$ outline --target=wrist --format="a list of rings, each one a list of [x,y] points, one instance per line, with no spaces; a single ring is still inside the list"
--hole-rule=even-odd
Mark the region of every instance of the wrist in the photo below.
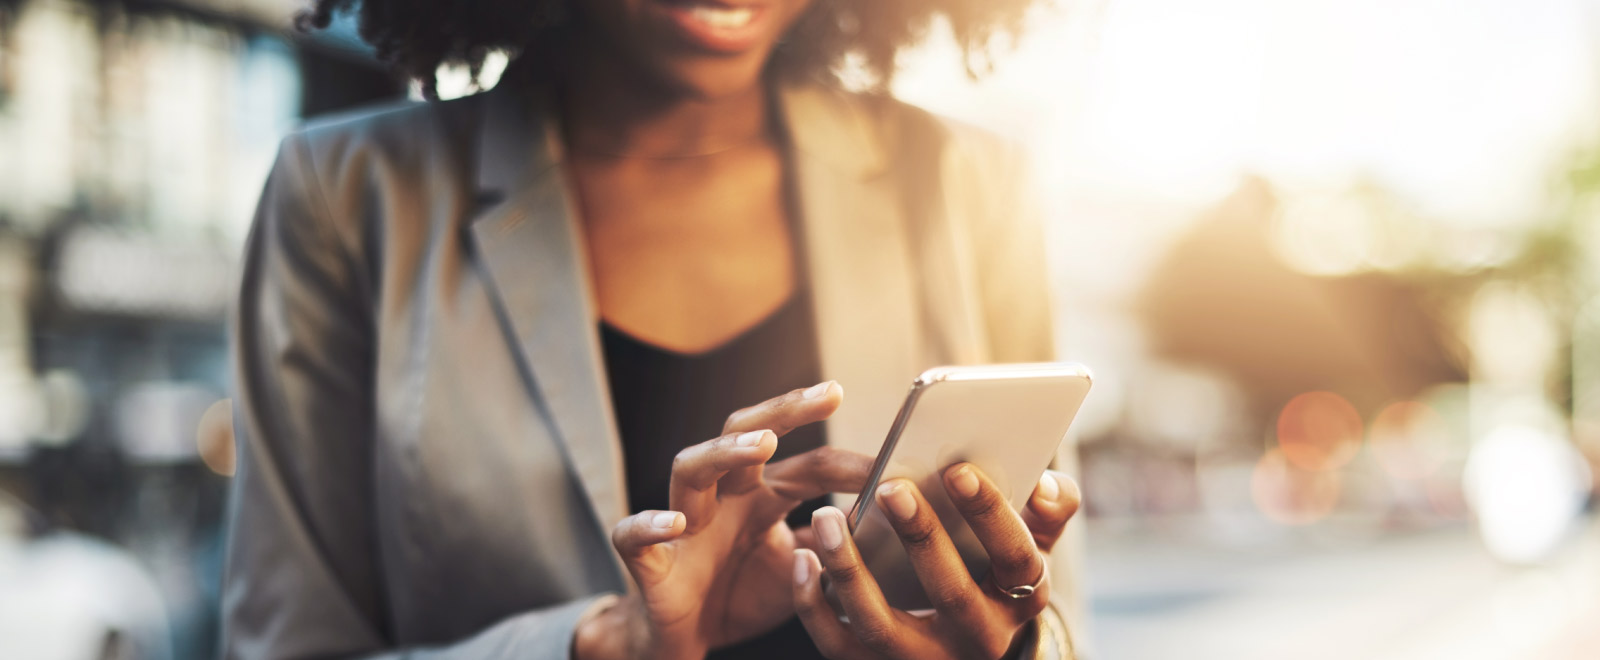
[[[637,656],[632,650],[643,647],[637,641],[627,615],[626,597],[610,595],[601,598],[579,619],[574,632],[572,651],[572,660],[632,660]]]
[[[607,596],[605,602],[597,601],[596,607],[581,618],[575,628],[572,651],[573,660],[703,660],[709,650],[698,636],[680,634],[659,630],[653,625],[644,603],[638,593],[624,596]]]
[[[1040,621],[1036,618],[1024,623],[1014,636],[1010,647],[1002,657],[1002,660],[1037,660],[1040,638]]]

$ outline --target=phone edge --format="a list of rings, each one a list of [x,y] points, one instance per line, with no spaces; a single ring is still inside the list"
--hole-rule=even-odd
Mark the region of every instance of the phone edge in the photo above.
[[[847,519],[848,530],[852,535],[865,515],[872,496],[906,425],[917,402],[925,390],[934,383],[942,381],[942,377],[929,378],[934,369],[919,376],[913,383],[886,437],[884,446],[880,449],[866,483],[857,498]]]

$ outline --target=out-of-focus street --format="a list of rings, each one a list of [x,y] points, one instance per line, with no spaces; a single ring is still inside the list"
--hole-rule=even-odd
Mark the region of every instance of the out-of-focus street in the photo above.
[[[1338,534],[1336,521],[1328,523],[1323,544],[1306,538],[1248,548],[1150,538],[1148,534],[1114,532],[1117,521],[1095,521],[1090,538],[1090,584],[1094,657],[1124,660],[1195,658],[1263,659],[1556,660],[1591,658],[1600,644],[1600,526],[1592,522],[1543,566],[1511,567],[1490,557],[1470,527],[1378,536]],[[1187,519],[1174,525],[1200,531],[1205,522]]]

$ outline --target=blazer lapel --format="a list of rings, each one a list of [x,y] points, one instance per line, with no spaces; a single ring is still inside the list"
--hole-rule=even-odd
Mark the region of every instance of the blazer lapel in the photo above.
[[[560,158],[552,122],[537,100],[512,88],[498,88],[485,94],[483,123],[480,127],[476,171],[480,209],[470,228],[480,262],[510,340],[523,362],[524,374],[539,410],[547,418],[588,498],[601,532],[606,533],[627,514],[621,449],[612,414],[590,290],[586,252],[559,166]]]
[[[845,403],[826,424],[830,445],[875,456],[913,378],[925,365],[926,342],[918,331],[921,305],[913,277],[913,250],[903,204],[892,177],[887,175],[887,150],[861,107],[851,103],[838,92],[815,86],[786,89],[779,97],[794,148],[793,159],[809,273],[817,319],[819,347],[824,377],[837,380],[846,391]]]

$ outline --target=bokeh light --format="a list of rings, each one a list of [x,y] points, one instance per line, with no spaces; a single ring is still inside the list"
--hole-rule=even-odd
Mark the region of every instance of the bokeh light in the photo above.
[[[1313,471],[1324,471],[1336,469],[1348,463],[1359,449],[1363,431],[1361,416],[1350,402],[1336,393],[1324,391],[1302,393],[1290,400],[1281,410],[1277,423],[1277,439],[1284,458],[1298,468]]]
[[[1385,407],[1373,420],[1369,436],[1369,447],[1378,463],[1391,476],[1399,479],[1418,480],[1432,475],[1448,459],[1449,429],[1443,417],[1427,404],[1415,401],[1400,401]]]
[[[1338,505],[1343,487],[1341,474],[1336,471],[1319,471],[1302,469],[1289,460],[1284,452],[1270,449],[1258,462],[1251,476],[1251,492],[1257,507],[1267,518],[1275,522],[1291,525],[1306,525],[1325,518]]]
[[[235,440],[233,430],[232,399],[222,399],[217,401],[204,411],[197,426],[196,439],[198,454],[208,469],[217,474],[231,477],[235,471]]]
[[[1465,487],[1468,503],[1477,515],[1480,535],[1490,553],[1504,561],[1515,563],[1536,563],[1546,558],[1570,531],[1585,502],[1591,484],[1587,467],[1569,443],[1549,432],[1526,426],[1507,425],[1493,431],[1473,448],[1465,470]]]
[[[1472,357],[1472,368],[1475,381],[1536,391],[1541,387],[1555,360],[1556,350],[1561,340],[1559,326],[1546,302],[1532,288],[1495,281],[1480,288],[1472,300],[1468,319],[1467,338]]]

